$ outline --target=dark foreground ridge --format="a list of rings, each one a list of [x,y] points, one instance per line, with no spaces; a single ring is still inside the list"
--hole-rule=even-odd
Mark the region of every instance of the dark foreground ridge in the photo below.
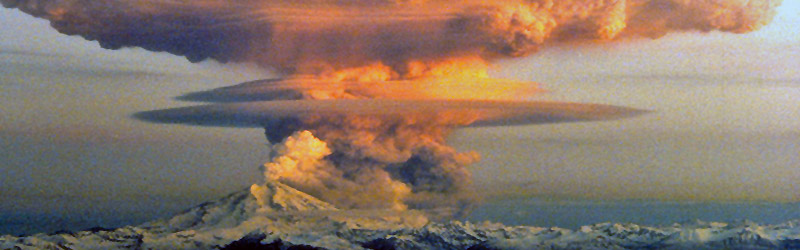
[[[510,227],[495,223],[476,224],[453,221],[444,223],[433,222],[421,211],[361,210],[340,210],[322,201],[280,183],[270,183],[265,185],[273,196],[259,204],[257,199],[246,189],[213,202],[206,203],[170,218],[111,230],[92,230],[72,233],[40,234],[28,236],[0,236],[0,249],[244,249],[423,249],[800,249],[800,219],[777,225],[760,225],[750,222],[724,223],[698,221],[687,224],[676,224],[666,227],[650,227],[631,224],[604,223],[585,226],[576,231],[564,229],[521,226]]]

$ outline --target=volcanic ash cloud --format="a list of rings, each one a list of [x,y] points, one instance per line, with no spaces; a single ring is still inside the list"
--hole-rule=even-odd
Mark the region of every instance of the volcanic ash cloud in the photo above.
[[[528,55],[547,44],[605,40],[638,36],[656,37],[674,31],[715,31],[746,32],[759,28],[769,22],[781,0],[570,0],[566,1],[544,0],[453,1],[437,0],[407,1],[371,0],[338,1],[326,0],[185,0],[181,1],[149,0],[0,0],[3,6],[19,9],[32,15],[50,20],[52,26],[63,33],[98,41],[105,48],[139,47],[154,51],[165,51],[197,61],[210,58],[220,61],[254,62],[290,74],[316,74],[379,63],[391,68],[394,78],[413,78],[419,73],[416,64],[436,64],[444,59],[476,56],[485,59]]]
[[[152,51],[164,51],[198,61],[209,58],[222,62],[251,62],[284,75],[279,79],[256,81],[220,89],[186,94],[179,99],[210,102],[214,104],[136,113],[137,118],[154,122],[220,126],[265,127],[268,140],[274,144],[272,160],[263,166],[266,180],[284,182],[343,208],[452,208],[459,212],[471,204],[469,164],[478,160],[477,154],[456,152],[444,142],[449,131],[462,126],[489,126],[614,119],[639,114],[639,110],[603,105],[566,103],[515,102],[540,91],[535,84],[489,78],[486,68],[494,59],[524,56],[553,44],[620,41],[637,37],[655,38],[673,31],[710,31],[747,32],[765,25],[772,17],[780,1],[760,0],[576,0],[424,1],[358,0],[349,1],[293,0],[0,0],[4,7],[15,8],[50,21],[58,31],[96,41],[104,48],[140,47]],[[265,189],[255,184],[252,192],[259,198]]]
[[[271,163],[264,165],[267,175],[296,187],[301,190],[343,207],[354,208],[383,208],[406,209],[408,204],[414,208],[432,208],[436,206],[458,207],[470,203],[467,190],[471,177],[465,167],[477,160],[477,153],[460,153],[446,145],[444,137],[450,128],[433,120],[415,120],[404,117],[400,119],[383,119],[370,116],[347,115],[342,117],[332,116],[303,120],[298,127],[311,129],[315,135],[325,139],[325,145],[312,149],[291,147],[301,143],[319,145],[319,143],[307,143],[317,141],[308,130],[294,133],[273,148],[276,155]],[[309,163],[307,168],[286,168],[287,159],[298,159]],[[273,128],[267,128],[268,137],[279,138],[284,136],[271,134]],[[308,155],[303,152],[322,152],[322,154]],[[292,157],[295,153],[311,157]]]
[[[214,126],[265,127],[268,140],[274,143],[271,161],[263,166],[267,181],[280,181],[342,208],[432,209],[446,214],[466,211],[475,200],[470,189],[471,178],[467,167],[478,160],[478,154],[458,152],[446,144],[446,136],[455,128],[466,126],[491,126],[616,119],[640,114],[644,111],[620,107],[592,104],[477,100],[414,100],[357,99],[353,100],[296,100],[266,101],[216,104],[143,112],[134,115],[139,119],[155,122]],[[216,93],[225,98],[231,97],[222,90]],[[205,95],[206,100],[214,99],[213,95]],[[264,189],[255,185],[254,190]]]

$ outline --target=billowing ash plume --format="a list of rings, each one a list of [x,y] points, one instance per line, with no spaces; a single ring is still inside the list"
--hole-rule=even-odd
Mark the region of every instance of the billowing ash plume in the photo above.
[[[387,207],[404,210],[408,204],[416,208],[433,208],[439,205],[454,207],[470,204],[467,190],[470,183],[470,174],[464,167],[479,159],[476,153],[460,153],[445,144],[445,136],[452,128],[433,120],[417,120],[407,117],[396,119],[385,119],[373,116],[346,115],[342,116],[322,116],[300,120],[296,123],[284,123],[267,129],[267,137],[272,139],[287,138],[273,149],[279,156],[265,166],[267,174],[322,199],[332,201],[339,206],[361,208]],[[299,152],[290,146],[303,139],[309,141],[312,134],[324,139],[330,151],[314,156],[318,159],[309,164],[316,166],[305,169],[285,170],[282,160],[287,156]],[[311,128],[303,133],[287,137],[286,132],[299,128]],[[300,152],[309,151],[301,148]],[[325,151],[321,149],[312,151]]]
[[[489,78],[485,68],[492,59],[528,55],[550,44],[621,40],[636,37],[658,37],[672,31],[710,31],[747,32],[765,25],[772,17],[781,0],[408,0],[47,0],[0,0],[3,5],[46,19],[60,32],[98,41],[103,48],[139,47],[153,51],[165,51],[197,61],[209,58],[222,62],[251,62],[287,75],[284,79],[251,82],[231,87],[185,95],[180,99],[228,103],[138,113],[134,116],[147,121],[223,126],[265,126],[267,138],[274,144],[272,161],[264,165],[266,179],[284,182],[343,208],[464,208],[470,204],[469,186],[470,175],[465,167],[479,158],[475,153],[460,153],[445,144],[445,136],[454,128],[470,125],[500,125],[608,119],[634,115],[642,112],[613,106],[562,103],[508,102],[538,91],[533,84]],[[264,190],[255,185],[252,192],[258,196]]]
[[[781,0],[500,0],[496,1],[474,0],[429,0],[413,1],[367,0],[340,1],[328,0],[127,0],[0,0],[4,6],[19,9],[32,15],[50,20],[53,27],[63,33],[98,41],[104,48],[140,47],[154,51],[166,51],[196,61],[211,58],[220,61],[254,62],[290,73],[308,73],[315,74],[378,63],[385,65],[393,71],[391,78],[413,78],[419,73],[415,63],[435,64],[444,59],[475,55],[485,59],[526,55],[549,43],[590,40],[608,40],[622,37],[641,36],[657,37],[671,31],[685,30],[747,32],[761,27],[771,19]]]
[[[320,135],[329,139],[327,143],[315,138],[310,131],[295,132],[273,147],[274,156],[271,162],[265,164],[265,174],[268,181],[279,181],[290,185],[311,195],[335,202],[340,206],[352,208],[378,208],[383,207],[401,210],[406,208],[410,205],[415,208],[434,208],[446,204],[449,208],[470,204],[467,189],[470,175],[462,166],[476,160],[477,156],[473,153],[459,153],[444,145],[443,131],[438,132],[424,131],[411,131],[417,129],[442,130],[440,126],[419,127],[408,124],[392,124],[379,119],[371,121],[355,121],[358,119],[338,119],[316,128]],[[359,128],[334,129],[320,128],[327,126],[359,126]],[[332,131],[356,133],[331,135]],[[407,131],[390,131],[392,127]],[[414,138],[423,134],[430,138]],[[336,121],[346,121],[347,124],[337,124]],[[394,136],[386,136],[391,133],[398,133]],[[373,138],[377,141],[366,141]]]

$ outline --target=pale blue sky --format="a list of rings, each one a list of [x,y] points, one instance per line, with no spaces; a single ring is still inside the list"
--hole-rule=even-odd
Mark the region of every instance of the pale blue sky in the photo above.
[[[654,110],[652,114],[623,121],[459,130],[450,139],[457,148],[481,152],[484,160],[471,167],[478,189],[494,192],[512,187],[518,194],[582,196],[603,199],[626,198],[707,199],[762,199],[800,202],[800,170],[800,64],[800,35],[795,25],[800,22],[800,3],[787,0],[773,24],[752,34],[671,34],[656,40],[645,39],[588,46],[547,48],[531,57],[497,62],[493,76],[538,82],[551,92],[530,99],[604,103]],[[267,147],[262,130],[197,127],[149,124],[128,118],[132,112],[187,105],[170,98],[180,94],[269,77],[271,73],[246,65],[224,65],[212,62],[193,64],[180,57],[136,49],[109,51],[80,38],[58,34],[43,20],[35,19],[16,10],[0,9],[0,115],[0,173],[0,212],[53,209],[64,204],[82,204],[86,199],[108,204],[150,197],[138,206],[176,202],[187,205],[214,198],[263,180],[257,167],[267,160]]]

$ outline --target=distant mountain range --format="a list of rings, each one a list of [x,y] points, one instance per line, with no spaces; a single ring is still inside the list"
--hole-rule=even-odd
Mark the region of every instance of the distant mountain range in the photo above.
[[[495,223],[474,224],[455,221],[445,223],[431,222],[422,211],[358,210],[339,210],[332,205],[280,183],[269,183],[263,186],[269,195],[268,199],[257,200],[248,189],[234,193],[217,201],[203,204],[167,219],[114,229],[95,229],[73,233],[41,234],[26,236],[0,236],[0,249],[274,249],[800,249],[800,219],[777,225],[759,225],[751,222],[719,223],[698,222],[661,227],[606,223],[584,226],[577,230],[520,226],[511,227]]]

